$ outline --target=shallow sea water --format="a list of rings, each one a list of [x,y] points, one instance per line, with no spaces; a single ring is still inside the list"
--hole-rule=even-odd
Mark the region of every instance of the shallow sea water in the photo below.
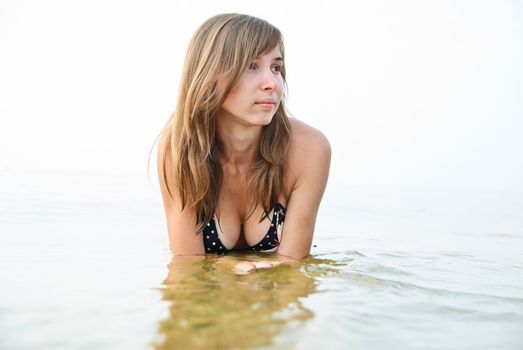
[[[513,191],[372,186],[329,186],[318,220],[311,257],[299,265],[283,264],[276,268],[240,275],[230,272],[231,260],[264,260],[266,255],[231,255],[227,257],[173,258],[169,252],[161,202],[155,187],[146,182],[119,178],[109,180],[90,174],[77,174],[58,181],[60,174],[15,173],[3,170],[0,176],[0,349],[347,349],[523,349],[523,192]]]

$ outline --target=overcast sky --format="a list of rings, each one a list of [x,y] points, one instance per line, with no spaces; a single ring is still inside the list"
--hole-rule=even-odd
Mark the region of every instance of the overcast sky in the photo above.
[[[279,27],[285,36],[290,109],[295,117],[323,131],[329,139],[333,150],[331,183],[448,186],[523,189],[523,7],[519,1],[262,1],[14,1],[0,0],[0,171],[42,170],[144,177],[150,147],[174,108],[183,60],[190,36],[204,20],[217,13],[236,12],[259,16]]]

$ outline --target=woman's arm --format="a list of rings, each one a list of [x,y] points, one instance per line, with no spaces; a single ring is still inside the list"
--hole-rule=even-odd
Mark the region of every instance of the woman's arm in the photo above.
[[[177,195],[177,190],[176,185],[172,181],[172,163],[170,159],[170,151],[167,155],[166,160],[166,170],[171,192],[174,196],[174,200],[170,195],[167,189],[166,183],[163,177],[163,172],[161,159],[161,150],[164,144],[163,138],[160,138],[158,149],[158,172],[161,192],[165,211],[171,251],[176,255],[201,255],[205,254],[202,235],[197,232],[194,210],[186,206],[182,211],[182,205],[181,201]]]
[[[289,170],[295,181],[294,187],[291,193],[287,208],[281,241],[277,253],[281,258],[302,259],[307,257],[310,252],[318,209],[325,189],[328,177],[331,157],[331,149],[328,141],[322,133],[303,123],[293,119],[290,149],[289,150]]]

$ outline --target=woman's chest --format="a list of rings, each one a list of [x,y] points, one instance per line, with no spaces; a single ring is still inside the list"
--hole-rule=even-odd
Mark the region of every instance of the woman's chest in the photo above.
[[[248,227],[247,222],[240,226],[240,231],[235,231],[225,232],[223,228],[225,225],[222,220],[220,221],[216,215],[205,227],[203,231],[204,245],[206,252],[213,253],[223,253],[227,251],[234,250],[266,251],[275,252],[281,239],[282,228],[285,212],[285,208],[279,204],[277,204],[271,211],[270,215],[263,218],[261,222],[268,221],[263,225],[259,225],[261,221],[257,221],[258,227],[262,227],[263,232],[257,232],[251,235],[248,230],[243,230],[243,227]],[[229,225],[227,229],[231,228],[235,225]]]
[[[245,249],[253,246],[260,242],[269,231],[273,225],[272,221],[273,213],[269,213],[269,216],[265,215],[260,205],[253,209],[248,205],[244,207],[237,207],[238,202],[230,201],[226,201],[219,206],[215,214],[214,219],[217,230],[218,236],[227,249]]]
[[[269,208],[269,213],[265,213],[263,207],[259,204],[254,205],[253,192],[246,180],[232,176],[224,176],[217,203],[214,219],[219,239],[228,250],[233,249],[242,249],[251,248],[255,246],[265,239],[272,239],[277,237],[270,234],[276,233],[278,217],[279,213],[274,212],[273,208]],[[286,205],[283,193],[279,199],[279,203],[285,207]]]

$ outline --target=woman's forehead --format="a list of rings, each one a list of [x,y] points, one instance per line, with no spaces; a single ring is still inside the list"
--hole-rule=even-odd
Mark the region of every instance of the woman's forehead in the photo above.
[[[268,58],[272,60],[283,60],[283,56],[281,52],[281,50],[279,46],[277,46],[273,48],[272,49],[260,54],[260,55],[253,57],[255,59],[264,58]]]

